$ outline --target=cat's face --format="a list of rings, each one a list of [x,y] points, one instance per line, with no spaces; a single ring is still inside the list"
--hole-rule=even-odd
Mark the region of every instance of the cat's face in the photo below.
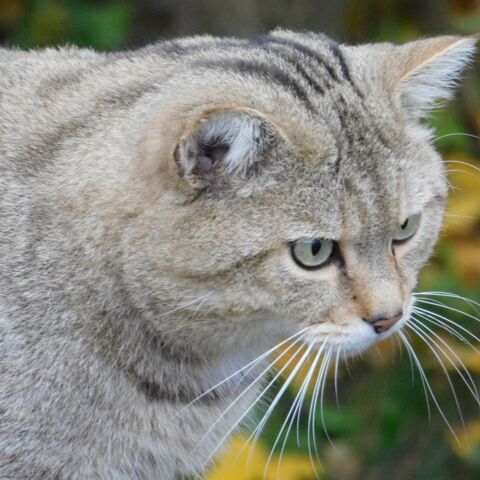
[[[357,353],[401,329],[410,313],[414,289],[420,269],[428,259],[440,230],[448,191],[443,165],[419,119],[426,105],[439,96],[451,73],[445,74],[445,64],[466,61],[474,42],[450,38],[408,47],[376,46],[346,49],[336,67],[340,72],[345,61],[350,69],[344,81],[329,86],[329,93],[313,100],[314,112],[278,93],[276,106],[269,106],[264,85],[256,98],[247,82],[238,105],[216,105],[201,113],[170,147],[170,164],[162,169],[169,180],[160,184],[162,193],[142,218],[143,225],[159,225],[158,229],[131,235],[130,271],[138,302],[155,317],[156,309],[178,308],[171,341],[190,339],[200,351],[214,351],[245,340],[246,344],[256,335],[288,330],[292,333],[310,326],[305,338],[320,345],[325,343],[346,355]],[[316,43],[310,38],[289,36],[313,49]],[[398,57],[394,63],[387,60],[393,51]],[[219,89],[230,81],[220,76]],[[381,60],[368,60],[375,52]],[[430,84],[431,92],[419,96]],[[150,147],[158,154],[160,147]]]
[[[263,278],[270,291],[276,295],[274,311],[286,315],[300,327],[314,325],[305,338],[337,347],[345,354],[357,353],[401,328],[409,316],[412,303],[411,292],[415,285],[419,271],[428,259],[441,227],[447,189],[441,160],[424,141],[410,137],[406,131],[396,145],[388,149],[374,133],[364,131],[368,144],[353,145],[346,160],[334,147],[328,156],[292,162],[290,171],[297,180],[271,201],[278,213],[266,214],[263,221],[271,227],[264,233],[265,249],[271,247],[271,254],[250,271],[250,275]],[[326,135],[321,140],[334,141]]]

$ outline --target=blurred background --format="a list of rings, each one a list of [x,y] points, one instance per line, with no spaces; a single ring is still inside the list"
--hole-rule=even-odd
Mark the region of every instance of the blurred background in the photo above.
[[[266,426],[258,444],[243,448],[249,435],[248,430],[234,438],[213,469],[204,477],[210,480],[312,480],[316,477],[335,480],[413,479],[460,480],[480,479],[480,411],[458,372],[465,365],[477,386],[480,378],[479,325],[473,318],[480,316],[474,305],[456,298],[430,295],[422,306],[434,314],[422,321],[438,335],[434,339],[443,350],[435,355],[423,341],[410,332],[410,337],[437,400],[457,437],[457,441],[439,412],[434,401],[430,400],[430,420],[424,391],[418,370],[412,378],[409,356],[393,340],[339,370],[338,406],[330,374],[326,384],[322,419],[319,413],[315,419],[318,456],[313,462],[309,459],[307,443],[308,408],[302,408],[298,433],[295,425],[288,439],[281,460],[279,454],[285,437],[281,438],[266,470],[267,460],[305,372],[299,371],[299,380],[285,394]],[[203,33],[222,35],[248,36],[265,33],[276,26],[325,32],[342,42],[386,41],[405,41],[423,36],[450,33],[472,34],[480,31],[480,0],[140,0],[120,1],[42,0],[0,0],[0,43],[25,48],[59,45],[67,43],[104,50],[132,48],[161,39]],[[434,113],[430,123],[436,128],[436,145],[447,161],[452,188],[448,214],[442,236],[430,265],[424,270],[418,291],[452,292],[480,303],[480,64],[478,57],[474,67],[466,73],[455,101]],[[463,424],[445,372],[451,375],[463,416]],[[453,328],[474,346],[456,336],[448,328]],[[440,320],[444,322],[443,328],[433,325]],[[439,358],[445,363],[445,371],[439,364]],[[311,388],[307,394],[307,404],[312,393]]]

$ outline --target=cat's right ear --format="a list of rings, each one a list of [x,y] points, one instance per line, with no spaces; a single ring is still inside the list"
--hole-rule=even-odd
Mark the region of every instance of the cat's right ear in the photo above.
[[[394,94],[400,105],[410,118],[417,119],[425,116],[429,110],[435,107],[439,100],[448,99],[451,95],[460,74],[472,59],[479,36],[464,37],[458,36],[441,36],[407,43],[401,46],[395,47],[395,52],[390,52],[386,67],[393,84]]]

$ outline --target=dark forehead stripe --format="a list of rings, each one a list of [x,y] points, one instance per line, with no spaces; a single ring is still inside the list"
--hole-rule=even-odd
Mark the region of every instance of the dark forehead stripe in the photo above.
[[[333,81],[338,82],[342,79],[350,84],[359,97],[364,98],[362,93],[352,79],[347,62],[338,44],[327,36],[319,35],[315,37],[309,36],[309,37],[326,44],[334,60],[332,65],[332,59],[328,59],[316,51],[304,44],[294,40],[280,37],[263,35],[265,36],[253,37],[248,41],[255,46],[270,47],[271,52],[274,46],[279,47],[283,47],[280,51],[277,47],[274,51],[277,55],[286,60],[285,55],[294,51],[300,54],[300,58],[307,59],[315,63],[326,71],[328,75]],[[311,77],[308,73],[304,76],[314,89],[315,88],[311,81]],[[317,75],[317,77],[324,77],[324,81],[326,81],[325,75]]]
[[[324,95],[325,91],[325,86],[320,85],[319,80],[313,76],[301,65],[299,56],[290,48],[286,49],[283,45],[279,44],[268,37],[265,36],[261,37],[254,37],[249,41],[252,46],[256,48],[260,48],[270,53],[274,53],[278,57],[295,69],[296,73],[300,75],[306,83],[310,87],[319,95]]]
[[[270,45],[274,44],[295,50],[305,58],[307,58],[315,62],[319,66],[325,69],[325,70],[334,81],[339,81],[338,76],[334,69],[322,55],[303,44],[290,39],[272,36],[261,36],[250,39],[250,43],[261,45]]]
[[[363,102],[356,102],[354,106],[346,100],[342,93],[336,96],[333,104],[341,129],[338,139],[337,147],[339,151],[335,161],[335,173],[338,174],[340,170],[342,160],[355,158],[359,151],[365,151],[369,146],[372,139],[377,138],[375,127],[370,120],[368,112],[363,109]]]
[[[274,65],[269,65],[261,61],[257,61],[238,59],[209,59],[196,62],[197,65],[208,68],[217,68],[224,71],[260,78],[280,86],[294,94],[304,105],[309,111],[316,111],[309,98],[307,93],[303,87],[287,72]]]
[[[343,77],[347,81],[351,84],[357,94],[362,98],[364,97],[362,93],[352,79],[350,73],[346,60],[339,47],[334,41],[327,37],[326,38],[327,44],[329,47],[332,54],[337,60],[339,62]]]

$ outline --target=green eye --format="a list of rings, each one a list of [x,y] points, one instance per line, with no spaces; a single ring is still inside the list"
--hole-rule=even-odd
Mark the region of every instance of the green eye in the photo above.
[[[403,224],[398,227],[394,235],[393,239],[393,243],[399,244],[404,242],[411,238],[414,235],[418,228],[420,223],[421,215],[422,214],[418,213],[410,216],[405,220]]]
[[[294,260],[299,266],[305,269],[318,269],[330,262],[334,249],[334,241],[327,239],[300,239],[291,243],[291,253]]]

